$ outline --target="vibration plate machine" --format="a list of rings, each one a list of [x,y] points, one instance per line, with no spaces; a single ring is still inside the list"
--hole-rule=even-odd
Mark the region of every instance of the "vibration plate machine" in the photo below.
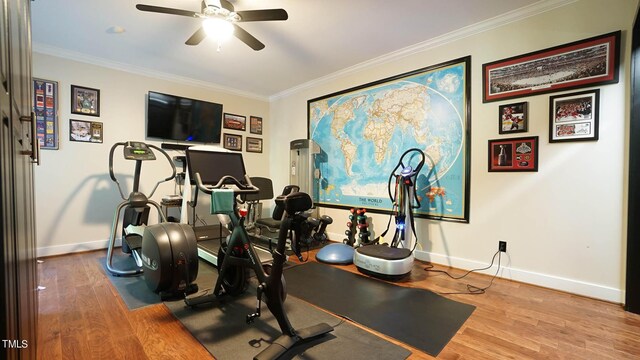
[[[358,247],[354,253],[353,261],[359,271],[371,276],[393,280],[399,280],[410,273],[414,262],[414,251],[417,240],[412,238],[415,234],[413,216],[413,209],[421,207],[415,188],[416,180],[425,162],[425,154],[417,148],[412,148],[403,153],[397,165],[391,173],[388,182],[388,192],[393,205],[392,214],[395,218],[396,227],[393,239],[390,244],[375,244]],[[417,158],[417,164],[413,168],[410,163],[416,163]],[[380,237],[384,237],[388,229]]]
[[[288,319],[283,304],[286,297],[286,292],[283,267],[286,260],[285,251],[287,237],[290,235],[292,243],[296,242],[302,235],[303,223],[308,219],[303,213],[312,207],[313,203],[309,195],[302,192],[296,192],[276,198],[276,203],[286,211],[279,230],[277,245],[272,254],[273,259],[272,264],[262,264],[244,225],[248,210],[238,208],[238,197],[256,193],[260,190],[251,183],[251,179],[244,173],[242,154],[219,152],[214,155],[217,159],[215,166],[221,174],[237,174],[222,176],[216,183],[204,184],[199,172],[194,173],[196,185],[199,190],[211,196],[212,213],[228,215],[230,219],[229,228],[231,232],[228,238],[223,240],[217,258],[218,277],[213,290],[204,290],[186,297],[185,301],[187,305],[192,306],[210,302],[216,302],[219,297],[225,295],[235,296],[244,292],[248,286],[250,269],[255,272],[258,284],[257,291],[257,306],[255,312],[246,316],[246,323],[251,323],[261,315],[261,305],[263,296],[268,308],[278,323],[282,334],[254,358],[262,360],[279,358],[296,345],[333,331],[330,325],[322,323],[300,330],[294,329]],[[190,149],[186,149],[189,158]],[[293,245],[294,250],[300,247]]]

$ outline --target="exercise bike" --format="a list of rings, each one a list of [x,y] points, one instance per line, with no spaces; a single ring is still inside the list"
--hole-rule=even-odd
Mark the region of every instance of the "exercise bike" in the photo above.
[[[107,251],[106,268],[113,276],[135,276],[144,274],[145,281],[151,290],[160,295],[163,300],[175,296],[180,296],[197,291],[197,285],[192,283],[198,275],[198,264],[196,238],[191,227],[185,224],[169,223],[159,204],[150,198],[155,192],[160,184],[175,179],[176,169],[174,163],[166,152],[154,145],[136,141],[116,142],[111,148],[109,155],[109,171],[111,179],[115,182],[123,200],[115,210]],[[142,162],[156,160],[153,149],[164,155],[172,170],[171,175],[157,182],[148,196],[139,191]],[[113,170],[114,151],[122,146],[124,159],[135,161],[135,168],[132,191],[127,197],[123,192],[120,184]],[[118,269],[113,266],[113,259],[116,235],[120,222],[120,213],[125,209],[122,219],[122,250],[132,256],[137,266],[132,269]],[[158,224],[147,226],[150,204],[157,210],[162,222]]]
[[[263,295],[268,308],[276,319],[282,333],[271,345],[257,355],[254,359],[277,359],[294,346],[332,331],[332,326],[322,323],[298,331],[292,327],[285,312],[283,303],[286,297],[286,292],[283,274],[283,266],[286,260],[285,253],[286,241],[290,231],[293,232],[291,241],[295,242],[301,235],[302,223],[307,219],[301,214],[312,206],[312,201],[308,194],[299,192],[277,197],[275,202],[284,207],[286,214],[280,226],[277,245],[272,254],[273,262],[271,266],[262,264],[244,226],[247,209],[239,209],[236,198],[243,195],[254,194],[259,191],[245,174],[243,180],[227,175],[223,176],[216,184],[203,184],[199,173],[194,173],[197,188],[204,193],[212,195],[212,203],[228,204],[231,208],[215,209],[215,213],[227,213],[230,218],[230,235],[220,248],[217,259],[219,275],[213,290],[206,290],[187,296],[184,301],[187,305],[192,306],[215,301],[224,294],[233,296],[243,293],[248,287],[250,269],[254,271],[258,280],[257,297],[258,302],[255,312],[247,315],[246,322],[250,324],[261,315],[261,305]],[[224,161],[217,162],[218,167],[231,169],[244,169],[242,157],[234,153],[218,153],[219,156],[228,158]],[[300,249],[294,245],[293,249]]]

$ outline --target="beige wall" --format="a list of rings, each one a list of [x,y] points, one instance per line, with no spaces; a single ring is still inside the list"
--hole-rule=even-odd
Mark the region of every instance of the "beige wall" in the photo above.
[[[34,52],[34,76],[60,82],[60,150],[42,152],[42,165],[36,168],[37,224],[39,256],[104,247],[119,196],[108,176],[107,158],[109,149],[114,142],[126,140],[144,140],[145,94],[152,90],[223,103],[225,112],[262,116],[265,121],[263,154],[243,154],[251,175],[272,177],[276,191],[288,182],[289,141],[307,136],[307,100],[352,87],[468,55],[472,56],[472,114],[470,223],[466,224],[418,219],[417,226],[420,247],[416,254],[419,258],[467,269],[487,266],[500,240],[508,241],[508,252],[503,258],[501,276],[616,302],[623,302],[626,238],[626,193],[628,136],[630,32],[639,0],[580,0],[550,11],[476,33],[469,29],[434,42],[437,46],[421,46],[381,59],[377,59],[267,99],[257,99],[210,88],[107,68]],[[498,106],[509,101],[482,104],[482,64],[504,58],[610,32],[623,29],[620,83],[600,87],[600,140],[596,142],[549,144],[548,139],[548,95],[539,95],[516,100],[529,102],[530,130],[521,136],[540,136],[540,164],[538,173],[487,173],[487,140],[499,138],[497,130]],[[102,113],[99,119],[71,115],[69,109],[70,84],[100,88]],[[68,140],[68,125],[70,117],[104,122],[104,144],[75,143]],[[332,240],[342,241],[347,214],[344,210],[322,209],[335,219],[329,230]],[[374,230],[380,232],[386,227],[388,216],[373,215]],[[164,175],[163,170],[149,166],[148,174],[153,180]],[[167,184],[159,189],[156,199],[175,190]],[[121,162],[123,177],[133,171]],[[143,184],[143,190],[152,187],[152,180]]]
[[[269,104],[267,100],[241,96],[213,89],[145,76],[134,73],[34,52],[34,77],[59,81],[59,122],[60,150],[42,150],[41,163],[35,170],[35,186],[37,210],[38,256],[51,255],[106,247],[114,210],[121,199],[117,189],[108,174],[108,153],[114,143],[127,140],[147,141],[159,146],[161,141],[145,140],[146,93],[150,90],[221,103],[225,112],[249,116],[262,116],[265,123],[269,123]],[[100,118],[70,114],[70,88],[71,84],[100,89],[101,111]],[[76,119],[103,122],[105,141],[101,144],[74,142],[69,141],[69,119]],[[269,176],[269,129],[265,128],[262,134],[264,150],[262,154],[244,153],[245,163],[255,176]],[[171,172],[169,165],[161,160],[143,163],[142,172],[141,190],[148,193],[159,179],[167,177]],[[122,160],[122,146],[115,155],[114,169],[121,183],[127,186],[126,195],[131,191],[134,162]],[[159,201],[164,195],[175,193],[174,185],[167,183],[159,188],[152,199]],[[215,222],[215,218],[208,216],[205,205],[198,213],[210,222]],[[170,156],[182,155],[177,151],[169,151]],[[244,141],[248,132],[234,132],[242,135]],[[151,218],[157,219],[153,211]]]
[[[307,100],[352,87],[468,55],[472,56],[471,198],[469,224],[417,219],[419,243],[418,258],[468,269],[487,266],[500,240],[508,241],[508,254],[502,258],[502,276],[617,302],[623,302],[626,213],[626,157],[628,122],[630,32],[639,1],[583,0],[483,32],[459,38],[444,44],[421,51],[405,51],[404,55],[368,66],[364,64],[355,70],[323,79],[272,99],[270,116],[274,126],[288,131],[272,131],[270,156],[272,160],[271,174],[275,182],[285,182],[288,172],[287,163],[274,160],[288,157],[288,141],[307,136]],[[487,140],[501,137],[497,130],[498,106],[512,101],[482,104],[482,64],[606,33],[623,29],[620,83],[600,87],[600,141],[594,142],[549,144],[548,139],[549,94],[517,99],[529,102],[530,130],[520,136],[540,136],[539,171],[535,173],[488,173],[487,168]],[[329,228],[331,240],[342,240],[347,216],[346,210],[322,209],[335,220]],[[373,214],[374,231],[383,232],[389,217]]]

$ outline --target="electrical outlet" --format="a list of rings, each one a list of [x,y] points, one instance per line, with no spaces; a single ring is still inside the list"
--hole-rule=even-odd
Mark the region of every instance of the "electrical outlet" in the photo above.
[[[507,250],[507,242],[505,241],[499,241],[499,251],[502,252],[506,252]]]

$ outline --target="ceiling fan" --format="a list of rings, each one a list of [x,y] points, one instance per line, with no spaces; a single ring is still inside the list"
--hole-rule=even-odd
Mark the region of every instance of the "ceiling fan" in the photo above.
[[[288,20],[288,13],[283,9],[269,9],[255,10],[235,11],[233,4],[226,0],[203,0],[201,4],[201,13],[191,11],[150,5],[137,4],[136,8],[141,11],[160,13],[184,16],[202,19],[202,24],[198,30],[184,43],[188,45],[197,45],[207,36],[213,37],[218,41],[218,50],[222,42],[233,35],[246,44],[254,50],[258,51],[263,49],[265,45],[238,25],[239,22],[271,21]]]

